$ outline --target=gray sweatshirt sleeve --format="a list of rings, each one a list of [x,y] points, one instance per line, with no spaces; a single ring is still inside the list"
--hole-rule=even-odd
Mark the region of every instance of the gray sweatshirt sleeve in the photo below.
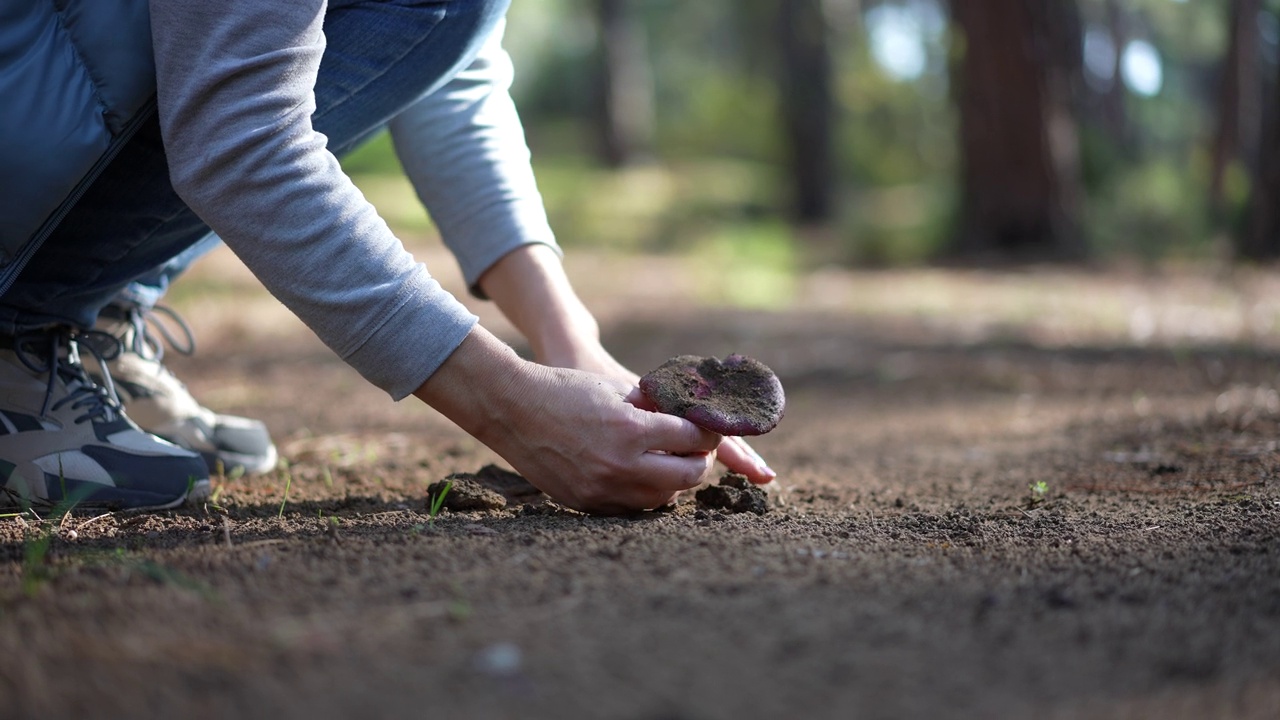
[[[309,120],[314,110],[313,88],[323,49],[323,0],[207,3],[201,0],[151,0],[160,120],[174,188],[182,198],[227,244],[276,297],[301,318],[329,347],[370,381],[398,399],[410,394],[443,363],[470,331],[477,319],[416,262],[344,173]]]
[[[477,296],[483,297],[475,283],[481,275],[503,256],[522,245],[545,244],[559,252],[530,164],[530,155],[517,111],[509,92],[514,73],[512,63],[501,44],[504,22],[488,40],[471,65],[434,93],[426,96],[392,120],[389,126],[401,164],[448,246],[458,260],[467,284]]]

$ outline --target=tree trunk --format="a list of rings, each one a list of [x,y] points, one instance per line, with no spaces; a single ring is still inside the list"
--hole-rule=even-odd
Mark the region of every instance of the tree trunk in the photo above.
[[[1243,259],[1262,261],[1280,259],[1280,79],[1271,84],[1267,111],[1265,115],[1266,131],[1259,143],[1261,151],[1251,197],[1249,223],[1239,238],[1236,255]]]
[[[958,259],[983,262],[1082,260],[1088,253],[1079,222],[1081,190],[1076,102],[1081,63],[1081,29],[1077,6],[1062,0],[953,0],[950,5],[961,45],[953,82],[959,113],[961,205],[959,223],[950,251]]]
[[[1112,82],[1102,97],[1103,118],[1108,135],[1117,143],[1119,151],[1129,146],[1130,132],[1126,105],[1127,91],[1123,78],[1122,67],[1123,54],[1129,40],[1128,21],[1119,0],[1107,0],[1105,8],[1109,35],[1115,51],[1111,71]]]
[[[596,75],[596,134],[600,161],[608,167],[617,168],[633,163],[651,152],[654,121],[653,85],[649,64],[648,51],[643,29],[637,21],[632,3],[627,0],[595,0],[599,30],[599,65]]]
[[[1260,133],[1261,87],[1258,70],[1259,38],[1257,19],[1262,7],[1261,0],[1232,0],[1228,12],[1229,40],[1222,67],[1221,90],[1218,100],[1217,125],[1211,153],[1210,206],[1215,218],[1221,221],[1225,212],[1224,181],[1227,168],[1235,158],[1256,158]],[[1250,171],[1257,172],[1256,164],[1251,163]]]
[[[832,219],[834,179],[832,128],[834,112],[832,81],[832,65],[829,38],[830,28],[822,0],[781,0],[778,5],[778,33],[781,58],[779,85],[780,110],[787,150],[792,191],[791,214],[794,220],[802,224],[823,224]]]

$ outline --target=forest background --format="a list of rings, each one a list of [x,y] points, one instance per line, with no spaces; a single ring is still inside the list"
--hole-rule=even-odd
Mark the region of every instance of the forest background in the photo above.
[[[1033,263],[1106,264],[1235,263],[1271,260],[1280,252],[1280,176],[1277,123],[1280,20],[1277,4],[1258,0],[1199,2],[1192,0],[710,0],[542,0],[512,3],[505,42],[517,69],[514,89],[551,221],[563,245],[688,256],[730,269],[752,289],[739,301],[766,306],[785,300],[794,274],[825,265],[871,268],[937,264],[996,267]],[[394,225],[415,231],[430,223],[400,173],[385,133],[345,160],[346,167]]]

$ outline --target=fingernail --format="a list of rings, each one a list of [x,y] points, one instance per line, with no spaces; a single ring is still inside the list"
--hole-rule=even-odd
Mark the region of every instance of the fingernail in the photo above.
[[[777,473],[768,466],[762,463],[763,464],[758,465],[758,469],[762,474],[766,476],[771,480],[775,479],[777,477]]]

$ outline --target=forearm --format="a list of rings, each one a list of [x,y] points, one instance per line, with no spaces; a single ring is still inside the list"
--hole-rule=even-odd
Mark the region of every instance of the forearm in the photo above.
[[[397,399],[409,393],[443,361],[476,320],[413,259],[328,152],[325,137],[313,129],[314,88],[324,48],[322,2],[274,4],[240,2],[211,5],[190,0],[153,0],[151,5],[160,120],[174,188],[186,203],[217,232],[264,284],[342,358]]]
[[[402,166],[444,240],[457,259],[469,288],[476,291],[479,276],[515,248],[533,243],[556,247],[530,162],[530,155],[516,107],[508,93],[514,71],[510,59],[501,46],[501,24],[470,65],[437,91],[427,95],[395,117],[389,126]]]
[[[562,367],[591,367],[590,363],[601,351],[598,323],[574,291],[558,255],[548,247],[540,245],[522,246],[507,254],[479,278],[480,287],[528,341],[539,363]]]
[[[527,362],[519,358],[511,348],[477,324],[463,341],[444,362],[413,394],[482,442],[490,444],[493,436],[505,431],[499,424],[511,416],[510,407],[519,404],[519,388],[527,382]]]

